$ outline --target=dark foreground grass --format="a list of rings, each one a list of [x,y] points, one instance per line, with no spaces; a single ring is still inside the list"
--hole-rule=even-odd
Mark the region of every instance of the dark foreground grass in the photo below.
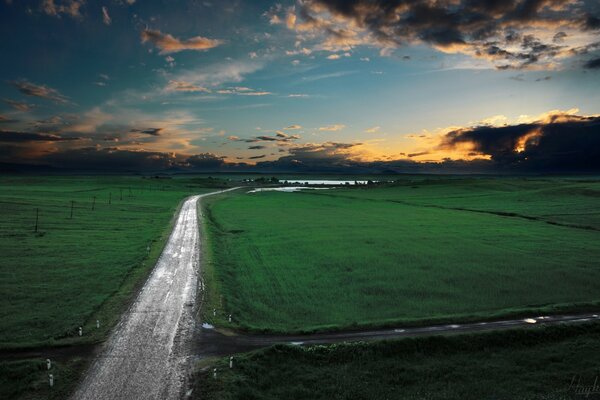
[[[83,177],[26,177],[6,176],[0,178],[0,328],[0,359],[4,358],[0,366],[0,398],[32,398],[42,397],[63,398],[72,387],[85,362],[85,357],[64,357],[55,375],[56,384],[52,392],[45,393],[41,388],[47,388],[47,372],[37,370],[40,360],[18,360],[18,351],[27,348],[47,349],[52,354],[52,347],[96,343],[105,338],[153,267],[170,232],[173,218],[181,201],[189,195],[207,192],[224,185],[220,181],[189,177],[166,179],[115,176]],[[39,209],[38,229],[35,233],[36,209]],[[78,336],[78,326],[83,326],[83,337]],[[100,328],[96,329],[96,320],[100,320]],[[10,355],[10,361],[1,354]],[[71,201],[74,213],[71,218]]]
[[[226,196],[206,201],[205,214],[210,238],[208,256],[214,269],[207,287],[220,288],[220,293],[210,293],[207,310],[222,307],[221,315],[232,314],[235,326],[247,330],[303,331],[448,320],[481,319],[533,312],[548,312],[597,306],[600,299],[600,232],[595,229],[600,211],[600,185],[595,181],[578,182],[568,179],[525,180],[518,178],[442,179],[423,178],[419,181],[407,180],[387,187],[310,191],[294,193],[267,192]],[[210,312],[204,312],[207,319],[224,324]]]
[[[0,399],[19,399],[23,400],[36,399],[47,399],[58,400],[67,399],[81,375],[88,361],[82,357],[77,357],[59,361],[54,360],[49,371],[45,360],[37,359],[29,359],[6,361],[0,361]],[[54,387],[49,387],[49,374],[53,374]]]
[[[417,338],[371,343],[346,344],[305,348],[280,345],[268,349],[236,356],[233,369],[229,370],[227,358],[206,366],[196,375],[194,398],[227,400],[314,399],[474,399],[567,399],[586,398],[576,392],[576,385],[591,387],[600,373],[600,324],[552,327],[479,334]],[[213,379],[212,370],[217,367],[217,379]],[[588,398],[599,398],[597,393]]]

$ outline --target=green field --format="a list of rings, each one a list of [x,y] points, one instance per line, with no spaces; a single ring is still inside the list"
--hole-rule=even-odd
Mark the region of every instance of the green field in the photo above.
[[[0,351],[11,356],[0,361],[0,398],[15,398],[18,392],[29,398],[47,397],[63,398],[81,371],[86,355],[61,357],[55,371],[57,386],[47,394],[47,371],[38,365],[45,359],[19,359],[17,350],[27,348],[46,348],[65,345],[79,345],[99,342],[105,338],[152,269],[170,232],[171,222],[180,203],[186,196],[215,190],[224,182],[193,177],[179,177],[167,179],[115,176],[83,177],[28,177],[6,176],[0,178],[0,310]],[[35,233],[36,208],[39,210],[38,229]],[[78,336],[78,326],[83,326],[83,337]],[[96,329],[96,320],[100,320],[100,329]],[[73,201],[73,214],[71,218],[71,201]]]
[[[498,317],[503,315],[578,309],[597,306],[600,299],[600,182],[594,179],[556,178],[540,179],[508,178],[468,178],[410,177],[393,184],[369,187],[287,193],[275,192],[220,196],[205,202],[206,229],[210,237],[206,256],[211,261],[205,268],[211,291],[205,312],[205,318],[222,325],[228,323],[206,311],[218,308],[221,315],[233,314],[235,327],[248,330],[290,332]]]
[[[430,400],[471,399],[514,400],[518,399],[559,400],[585,398],[585,394],[575,393],[584,386],[590,388],[600,374],[600,324],[577,325],[466,335],[430,337],[381,342],[309,347],[278,346],[256,352],[235,356],[234,369],[229,369],[227,358],[202,366],[195,379],[196,385],[193,398],[229,400],[322,399],[426,399]],[[217,379],[212,378],[212,370],[215,366],[218,370]],[[597,398],[596,393],[586,398]]]

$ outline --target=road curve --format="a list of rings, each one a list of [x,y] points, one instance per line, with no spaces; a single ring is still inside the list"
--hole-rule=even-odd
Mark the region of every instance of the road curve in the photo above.
[[[72,398],[76,400],[151,399],[174,399],[182,397],[186,382],[188,362],[191,356],[191,340],[194,327],[193,312],[197,289],[199,264],[199,232],[196,206],[199,198],[233,189],[193,196],[185,200],[178,215],[176,223],[165,247],[153,271],[133,304],[123,317],[93,362]]]

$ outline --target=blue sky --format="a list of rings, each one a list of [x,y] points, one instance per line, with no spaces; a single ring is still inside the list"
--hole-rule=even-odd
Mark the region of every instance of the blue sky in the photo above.
[[[2,162],[56,164],[76,153],[110,163],[115,154],[130,155],[150,166],[186,165],[187,158],[201,153],[203,160],[252,164],[284,158],[301,163],[314,157],[363,162],[383,161],[440,162],[444,160],[484,160],[495,157],[471,143],[448,145],[447,132],[487,126],[497,127],[544,121],[551,115],[595,116],[600,110],[600,7],[595,1],[519,0],[502,2],[450,1],[431,2],[354,0],[346,2],[315,0],[283,2],[251,1],[107,1],[78,0],[4,1],[0,5],[0,50],[4,61],[0,65],[0,141]]]

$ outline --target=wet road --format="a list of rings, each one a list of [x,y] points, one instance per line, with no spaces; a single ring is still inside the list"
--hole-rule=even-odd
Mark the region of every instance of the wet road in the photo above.
[[[536,316],[525,318],[455,324],[445,324],[417,327],[408,327],[345,332],[321,333],[302,335],[255,335],[247,334],[225,335],[211,328],[201,327],[195,347],[195,353],[198,358],[214,356],[224,356],[265,347],[276,344],[311,345],[358,341],[368,341],[420,336],[427,336],[439,334],[467,333],[528,327],[542,325],[553,325],[582,323],[594,321],[600,321],[600,315],[597,311],[588,313]]]
[[[183,204],[170,237],[154,269],[137,298],[102,348],[100,354],[93,362],[84,379],[74,394],[73,399],[81,400],[136,399],[174,399],[182,397],[185,387],[191,354],[191,340],[194,329],[194,307],[198,282],[199,244],[199,232],[196,205],[199,198],[223,191],[188,198]]]

